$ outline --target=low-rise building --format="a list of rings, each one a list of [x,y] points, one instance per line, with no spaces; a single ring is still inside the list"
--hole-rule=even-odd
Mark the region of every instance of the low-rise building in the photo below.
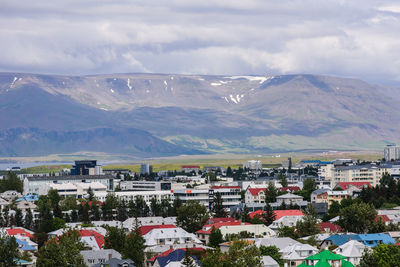
[[[123,191],[156,191],[167,190],[171,190],[171,182],[167,181],[121,181],[120,184],[120,189]]]
[[[153,229],[143,236],[146,246],[151,247],[163,245],[184,244],[188,244],[189,248],[193,244],[203,244],[195,235],[188,232],[181,228],[156,228]]]
[[[122,191],[114,192],[113,194],[121,200],[129,201],[131,200],[135,200],[136,197],[142,197],[148,206],[150,206],[151,200],[151,199],[155,198],[156,200],[161,202],[164,199],[171,201],[173,197],[173,194],[169,191],[164,190],[162,191]],[[95,192],[95,197],[100,201],[104,202],[106,199],[108,193],[100,192]]]
[[[381,233],[377,233],[375,234],[343,234],[341,235],[337,234],[333,235],[326,239],[321,243],[321,248],[324,249],[330,246],[335,245],[340,246],[350,241],[350,240],[354,240],[358,241],[363,244],[373,248],[380,244],[395,244],[395,240],[387,234]]]
[[[121,254],[113,249],[106,249],[102,250],[84,250],[79,253],[83,256],[84,262],[88,267],[92,267],[93,265],[100,264],[105,264],[105,262],[114,258],[117,259],[121,259]]]
[[[391,170],[391,166],[369,164],[367,165],[361,165],[339,166],[335,166],[332,171],[333,171],[332,187],[334,188],[338,183],[343,182],[369,182],[373,186],[379,185],[381,177],[386,172],[390,174]]]
[[[365,250],[370,250],[372,249],[368,246],[355,240],[351,240],[346,243],[333,250],[333,252],[334,252],[340,255],[347,257],[347,260],[353,264],[355,266],[359,264]]]
[[[278,251],[280,252],[284,261],[284,267],[298,266],[300,264],[308,257],[318,253],[319,250],[317,248],[307,244],[296,243],[288,246]]]
[[[265,194],[266,188],[250,188],[250,187],[246,189],[245,194],[245,203],[265,203]]]

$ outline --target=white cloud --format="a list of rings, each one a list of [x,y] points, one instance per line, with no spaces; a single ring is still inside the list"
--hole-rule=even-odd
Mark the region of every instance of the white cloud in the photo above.
[[[400,6],[394,1],[386,1],[360,0],[346,1],[328,0],[324,1],[312,0],[215,0],[193,1],[184,0],[112,1],[107,0],[33,1],[20,1],[4,0],[0,9],[1,39],[0,70],[72,74],[85,74],[119,72],[145,72],[223,74],[248,74],[319,73],[359,77],[373,82],[390,83],[399,82],[400,73],[399,31]]]

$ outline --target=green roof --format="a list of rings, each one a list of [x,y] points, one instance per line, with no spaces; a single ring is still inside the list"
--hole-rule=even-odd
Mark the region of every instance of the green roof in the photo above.
[[[342,260],[342,267],[355,267],[352,263],[348,261]]]
[[[331,267],[331,265],[324,259],[319,260],[314,266],[317,267]]]
[[[308,265],[304,262],[299,265],[296,267],[313,267],[309,265]]]
[[[323,250],[323,251],[315,255],[310,256],[305,259],[310,260],[337,260],[346,259],[348,258],[341,255],[336,254],[328,250]]]

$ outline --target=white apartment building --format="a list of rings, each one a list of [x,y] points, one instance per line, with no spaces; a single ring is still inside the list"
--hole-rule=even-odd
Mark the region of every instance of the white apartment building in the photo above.
[[[173,193],[170,191],[162,190],[164,191],[123,191],[115,192],[111,193],[113,194],[121,200],[124,200],[128,202],[130,200],[135,200],[135,198],[141,196],[149,207],[152,199],[154,198],[161,202],[164,199],[168,199],[170,202],[173,198]],[[108,193],[106,192],[95,192],[95,197],[100,201],[104,202],[106,199]]]
[[[318,169],[318,177],[323,180],[332,180],[333,176],[333,172],[334,164],[322,164],[324,165],[320,165]]]
[[[173,190],[174,199],[179,198],[184,204],[191,200],[192,200],[196,201],[205,206],[209,207],[209,190],[207,189],[184,189],[180,190]]]
[[[250,160],[248,161],[243,164],[243,168],[247,168],[251,170],[260,170],[262,169],[262,165],[261,161],[257,160]]]
[[[69,197],[69,196],[77,198],[81,198],[88,194],[88,191],[90,187],[94,193],[106,193],[107,187],[101,183],[97,182],[85,183],[72,183],[66,182],[68,183],[47,183],[39,188],[39,195],[45,195],[49,193],[47,192],[51,189],[57,190],[59,195],[62,197]]]
[[[161,181],[121,181],[120,184],[120,189],[123,191],[154,191],[167,190],[171,190],[171,182]]]
[[[382,175],[386,172],[390,174],[392,169],[388,166],[383,166],[368,164],[370,165],[361,165],[341,166],[337,166],[333,168],[333,172],[332,187],[333,188],[340,182],[359,182],[364,181],[368,182],[373,186],[378,185]]]
[[[384,157],[386,161],[399,160],[400,158],[400,146],[392,145],[387,145],[384,149]]]

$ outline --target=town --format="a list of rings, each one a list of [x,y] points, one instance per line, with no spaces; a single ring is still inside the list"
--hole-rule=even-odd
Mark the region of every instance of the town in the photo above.
[[[372,266],[383,259],[390,266],[397,266],[400,256],[400,147],[391,145],[384,148],[382,160],[368,162],[352,159],[336,159],[331,161],[305,160],[295,163],[289,158],[277,167],[267,168],[258,160],[245,161],[242,166],[216,166],[182,165],[180,169],[154,172],[148,163],[141,164],[139,172],[133,172],[128,169],[111,169],[98,165],[97,160],[80,160],[70,169],[38,174],[22,173],[18,167],[4,173],[0,181],[0,248],[2,261],[8,266],[130,266],[162,267],[169,266],[264,266],[269,267],[286,266]],[[389,257],[382,251],[390,251]]]

